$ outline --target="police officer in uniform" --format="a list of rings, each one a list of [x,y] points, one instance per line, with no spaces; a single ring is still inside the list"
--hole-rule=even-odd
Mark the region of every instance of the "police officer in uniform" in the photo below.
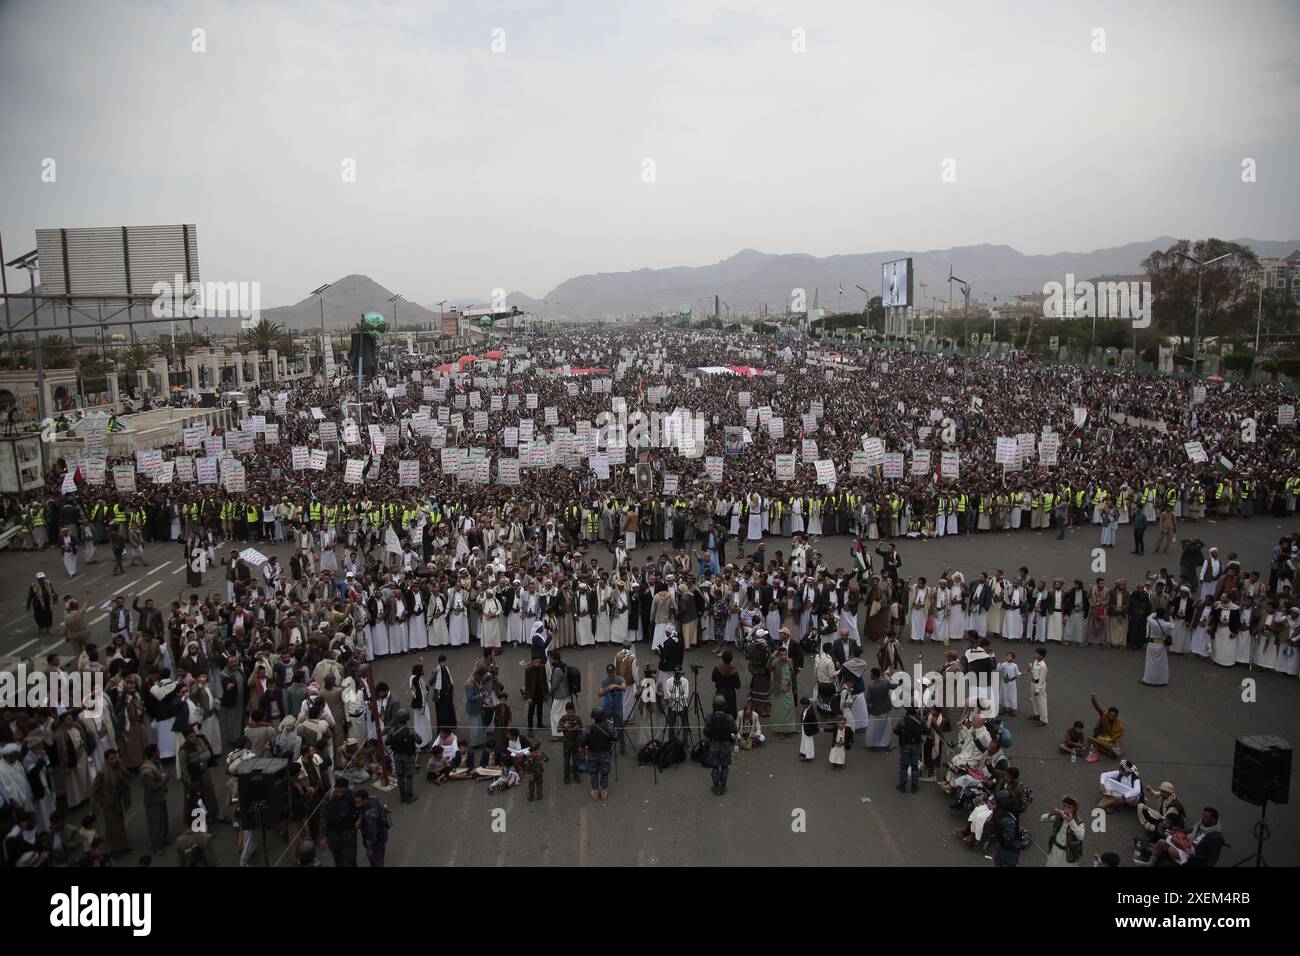
[[[910,789],[913,794],[917,792],[921,758],[925,739],[931,735],[930,729],[920,717],[915,707],[908,707],[905,714],[896,724],[894,730],[900,741],[899,768],[899,782],[896,786],[900,792],[906,792],[906,785],[910,775]]]
[[[712,792],[717,795],[725,794],[732,753],[738,731],[736,722],[727,711],[727,701],[723,695],[719,694],[714,697],[712,714],[705,720],[704,735],[708,741],[709,759],[712,769]]]
[[[413,789],[413,782],[417,751],[425,743],[409,724],[409,715],[407,711],[401,710],[396,713],[394,728],[387,737],[386,742],[393,756],[394,769],[400,796],[400,801],[405,804],[413,802],[418,798]]]

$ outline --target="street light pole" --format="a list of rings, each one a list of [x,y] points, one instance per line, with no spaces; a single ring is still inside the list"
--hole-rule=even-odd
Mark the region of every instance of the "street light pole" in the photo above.
[[[314,290],[309,294],[318,296],[318,301],[320,305],[320,316],[321,330],[320,334],[321,374],[324,375],[327,364],[324,357],[326,332],[325,334],[325,323],[323,311],[323,294],[327,289],[331,287],[332,283],[325,283]]]
[[[386,301],[394,303],[394,320],[392,332],[395,334],[397,330],[398,312],[398,308],[397,301],[403,298],[401,294],[395,294]]]
[[[1203,274],[1206,268],[1214,263],[1230,257],[1234,253],[1226,253],[1210,260],[1202,261],[1185,253],[1175,251],[1174,254],[1192,263],[1197,272],[1197,291],[1195,304],[1192,364],[1193,388],[1189,396],[1188,411],[1188,425],[1192,422],[1195,391],[1195,382],[1199,380],[1199,336]],[[1136,368],[1136,331],[1135,334],[1135,364]]]
[[[1261,275],[1257,309],[1257,318],[1255,339],[1254,350],[1256,357],[1255,361],[1258,361],[1258,354],[1260,346],[1260,336],[1262,316],[1262,298],[1265,280]]]

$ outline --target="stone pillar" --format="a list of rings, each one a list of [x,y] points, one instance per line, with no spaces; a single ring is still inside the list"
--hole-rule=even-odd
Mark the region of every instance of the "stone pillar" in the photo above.
[[[155,356],[153,363],[153,372],[160,383],[161,392],[165,395],[169,395],[171,386],[169,370],[169,364],[165,356]]]
[[[106,378],[108,388],[109,402],[116,405],[120,400],[119,380],[116,371],[107,374]]]
[[[142,393],[149,390],[149,382],[147,370],[141,369],[136,372],[137,378],[137,391]]]
[[[221,381],[218,360],[218,349],[211,347],[207,349],[207,364],[212,383],[214,387],[219,387]]]
[[[243,354],[239,352],[233,352],[231,358],[234,361],[236,389],[242,390],[245,383],[244,374]]]
[[[270,378],[271,382],[277,381],[280,376],[279,371],[279,362],[277,350],[273,349],[269,349],[267,353],[267,359],[270,369]]]

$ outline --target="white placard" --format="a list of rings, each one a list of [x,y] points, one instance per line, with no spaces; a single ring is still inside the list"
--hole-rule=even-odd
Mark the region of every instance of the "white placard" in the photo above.
[[[944,451],[941,455],[941,476],[946,479],[958,479],[960,475],[959,457],[959,453],[955,451]]]
[[[214,456],[208,456],[196,460],[195,464],[198,484],[203,485],[217,484],[218,480],[218,459]]]
[[[1014,437],[999,436],[996,441],[995,463],[1006,466],[1016,464],[1020,461],[1018,440]]]

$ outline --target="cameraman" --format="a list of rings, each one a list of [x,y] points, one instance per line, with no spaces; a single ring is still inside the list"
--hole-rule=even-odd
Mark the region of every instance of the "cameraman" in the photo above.
[[[734,742],[737,738],[737,724],[727,711],[727,702],[724,696],[720,694],[715,696],[713,703],[713,713],[706,719],[704,727],[704,735],[708,742],[709,759],[712,769],[713,793],[717,795],[725,795]]]
[[[676,730],[678,723],[685,731],[687,724],[687,708],[690,696],[689,683],[682,675],[679,663],[665,687],[664,702],[666,713],[666,732],[670,739],[676,739]]]
[[[660,671],[665,677],[665,694],[667,691],[667,681],[671,678],[667,675],[680,674],[684,660],[684,646],[675,626],[667,625],[665,633],[665,638],[659,649],[660,661]]]

